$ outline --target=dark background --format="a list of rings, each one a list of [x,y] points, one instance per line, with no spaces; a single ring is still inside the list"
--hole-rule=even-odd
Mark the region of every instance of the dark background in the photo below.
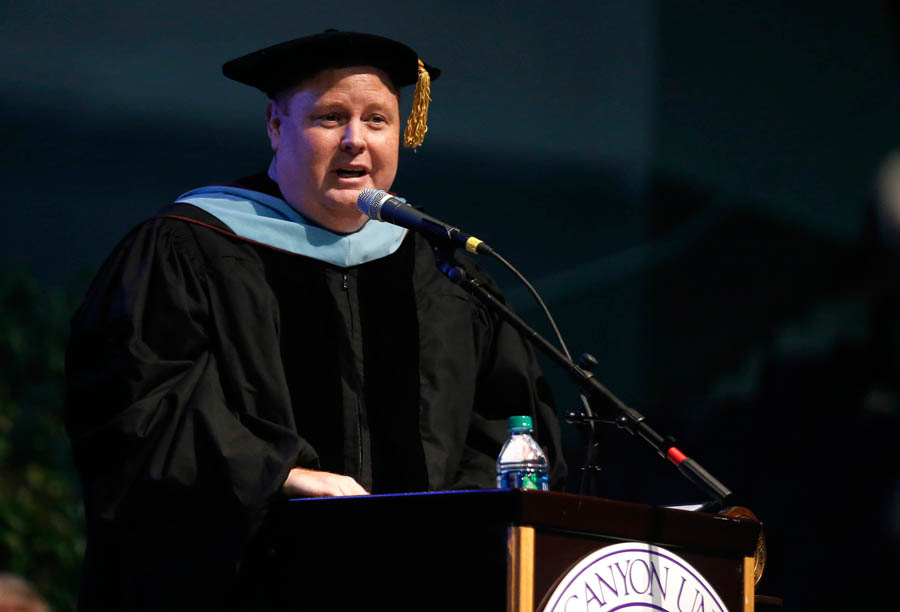
[[[434,85],[428,137],[418,153],[405,153],[393,190],[486,240],[517,266],[542,294],[573,352],[596,355],[598,379],[721,480],[765,523],[771,558],[759,592],[785,597],[788,609],[831,609],[862,595],[883,597],[900,572],[900,481],[896,451],[900,366],[897,264],[878,239],[876,178],[879,166],[900,143],[900,70],[894,5],[880,2],[557,2],[332,3],[163,0],[141,6],[118,2],[4,2],[0,7],[0,115],[5,235],[0,247],[4,267],[32,277],[36,295],[62,290],[78,296],[103,257],[133,224],[190,188],[255,172],[268,164],[262,93],[223,79],[220,63],[269,44],[332,27],[369,32],[403,40],[445,73]],[[663,504],[703,502],[702,494],[637,439],[611,429],[602,433],[600,493],[609,497]],[[550,332],[531,299],[505,271],[487,262],[518,312],[549,338]],[[575,391],[554,365],[546,363],[561,414],[578,407]],[[564,424],[575,491],[582,445],[575,428]],[[41,405],[59,412],[58,396]]]

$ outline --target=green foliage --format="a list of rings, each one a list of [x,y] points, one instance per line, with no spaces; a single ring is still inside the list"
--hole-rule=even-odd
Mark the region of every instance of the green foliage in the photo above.
[[[62,417],[64,356],[71,302],[61,292],[44,289],[27,272],[16,270],[0,274],[0,569],[17,573],[31,581],[56,611],[74,610],[81,559],[85,543],[83,510]]]

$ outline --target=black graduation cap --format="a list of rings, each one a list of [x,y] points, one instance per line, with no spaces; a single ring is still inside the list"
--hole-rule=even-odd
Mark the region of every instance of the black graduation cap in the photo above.
[[[222,68],[223,74],[230,79],[255,87],[271,97],[326,69],[356,66],[373,66],[384,71],[397,89],[409,85],[416,84],[412,109],[404,136],[404,146],[417,148],[424,139],[430,95],[430,81],[440,76],[440,70],[421,61],[412,49],[396,41],[371,34],[328,30],[322,33],[295,39],[256,51],[225,63]]]

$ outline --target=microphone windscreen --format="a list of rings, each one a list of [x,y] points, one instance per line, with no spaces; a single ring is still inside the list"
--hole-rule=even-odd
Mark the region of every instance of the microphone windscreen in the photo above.
[[[367,188],[362,190],[358,198],[357,205],[360,212],[373,219],[381,220],[380,211],[381,206],[386,199],[391,196],[385,190],[376,190]]]

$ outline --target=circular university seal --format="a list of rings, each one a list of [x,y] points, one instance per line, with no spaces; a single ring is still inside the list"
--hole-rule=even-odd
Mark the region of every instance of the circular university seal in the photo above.
[[[719,596],[699,572],[678,555],[659,547],[643,543],[632,542],[612,545],[595,551],[577,563],[560,581],[541,610],[545,612],[579,612],[633,610],[633,612],[652,610],[667,612],[728,612]]]

